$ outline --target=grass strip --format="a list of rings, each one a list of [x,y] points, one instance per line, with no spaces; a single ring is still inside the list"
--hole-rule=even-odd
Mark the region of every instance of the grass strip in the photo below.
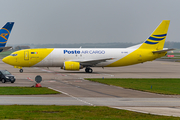
[[[137,90],[149,92],[162,94],[175,95],[180,95],[180,79],[178,78],[159,78],[161,79],[155,78],[157,79],[151,78],[144,78],[140,79],[132,78],[103,78],[87,78],[87,80],[93,81],[105,84],[119,86],[125,88]]]
[[[0,59],[1,59],[9,55],[13,52],[15,51],[6,51],[4,52],[0,52]]]
[[[58,94],[60,93],[51,89],[49,89],[45,87],[38,87],[40,88],[32,87],[0,87],[0,95],[37,95],[52,94]]]
[[[125,110],[120,110],[112,108],[100,106],[95,107],[89,106],[46,106],[20,105],[7,105],[5,106],[1,105],[0,108],[0,119],[17,119],[30,120],[28,119],[35,120],[39,120],[43,119],[48,120],[93,120],[115,120],[119,119],[124,120],[150,120],[162,120],[166,119],[167,120],[171,119],[172,120],[176,120],[180,118],[176,117],[172,117],[155,115],[133,112]]]

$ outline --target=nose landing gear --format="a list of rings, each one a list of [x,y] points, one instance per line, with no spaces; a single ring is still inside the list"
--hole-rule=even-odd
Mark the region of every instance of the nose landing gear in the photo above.
[[[85,71],[87,73],[92,73],[94,71],[90,68],[86,68]]]
[[[19,69],[19,72],[22,73],[23,73],[23,70],[21,66],[15,66],[13,67]]]
[[[23,69],[20,69],[19,72],[22,73],[23,73]]]

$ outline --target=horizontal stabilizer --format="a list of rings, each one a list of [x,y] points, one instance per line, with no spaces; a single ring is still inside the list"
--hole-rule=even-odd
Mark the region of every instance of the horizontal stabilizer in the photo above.
[[[153,53],[161,53],[174,50],[176,49],[165,49],[163,50],[153,51]]]

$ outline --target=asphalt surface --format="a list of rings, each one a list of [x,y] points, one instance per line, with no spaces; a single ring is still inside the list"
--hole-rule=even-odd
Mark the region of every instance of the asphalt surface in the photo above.
[[[106,85],[99,83],[84,80],[84,78],[146,78],[180,78],[179,70],[180,72],[180,63],[176,62],[160,61],[147,62],[142,64],[135,65],[123,67],[109,68],[93,68],[94,73],[85,73],[84,69],[79,71],[65,71],[55,67],[53,68],[39,68],[35,67],[29,68],[24,68],[24,73],[19,73],[19,70],[12,67],[0,61],[0,69],[5,69],[9,71],[16,76],[16,82],[12,84],[9,82],[5,83],[0,83],[0,86],[31,86],[35,85],[34,79],[37,75],[41,75],[44,80],[40,83],[44,87],[48,87],[62,93],[57,95],[20,95],[22,96],[2,95],[0,97],[0,105],[10,105],[14,104],[25,105],[79,105],[102,106],[107,106],[116,108],[121,109],[125,109],[140,112],[156,114],[163,115],[176,116],[180,116],[180,95],[163,95],[126,89],[119,87]]]

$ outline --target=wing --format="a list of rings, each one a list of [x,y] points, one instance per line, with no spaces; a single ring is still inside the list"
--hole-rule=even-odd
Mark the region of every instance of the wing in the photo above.
[[[104,62],[106,62],[108,60],[112,60],[115,58],[107,58],[103,59],[96,59],[82,60],[71,60],[75,62],[80,62],[81,65],[86,66],[94,66],[99,63]]]
[[[12,47],[0,47],[0,52],[4,52],[12,49]]]

